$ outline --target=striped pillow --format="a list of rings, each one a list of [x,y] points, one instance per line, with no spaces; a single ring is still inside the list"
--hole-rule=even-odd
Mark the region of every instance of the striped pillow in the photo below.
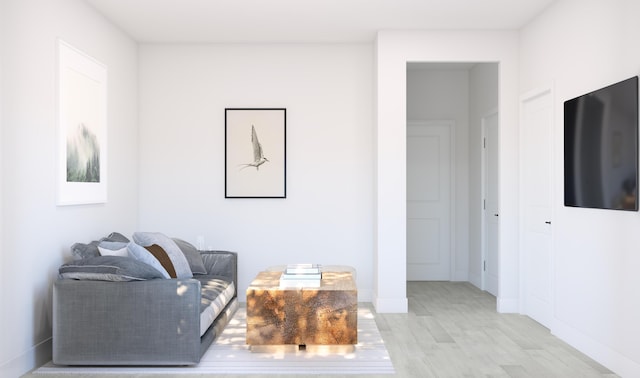
[[[172,278],[192,278],[193,275],[186,257],[176,243],[172,239],[161,233],[139,232],[134,232],[133,237],[135,243],[146,248],[156,245],[160,248],[152,248],[158,254],[153,257],[161,256],[164,262],[163,267],[169,266],[167,259],[168,259],[173,267],[175,275],[172,275],[167,268],[167,270]]]
[[[151,254],[148,250],[132,241],[127,246],[128,251],[129,255],[137,260],[149,265],[161,272],[164,278],[170,279],[171,277],[164,267],[161,264],[154,255]]]
[[[153,244],[152,246],[143,247],[150,252],[159,262],[162,266],[168,273],[171,278],[176,278],[177,276],[175,268],[171,259],[165,250],[157,244]]]

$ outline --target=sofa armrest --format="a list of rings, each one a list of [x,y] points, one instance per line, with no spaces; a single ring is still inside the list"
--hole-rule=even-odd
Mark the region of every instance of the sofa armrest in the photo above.
[[[215,275],[227,277],[233,281],[236,289],[236,296],[237,294],[238,285],[237,278],[238,275],[237,270],[237,259],[238,257],[236,252],[226,251],[200,251],[208,275]]]
[[[57,364],[74,365],[162,364],[171,365],[185,365],[198,363],[200,356],[200,281],[193,279],[159,279],[144,281],[114,282],[60,279],[54,283],[53,294],[53,362]]]

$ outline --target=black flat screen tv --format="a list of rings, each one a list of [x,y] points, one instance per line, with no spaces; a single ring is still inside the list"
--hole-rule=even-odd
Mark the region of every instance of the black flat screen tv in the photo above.
[[[638,75],[631,78],[566,101],[564,103],[564,206],[576,207],[638,211],[637,189],[638,167]]]

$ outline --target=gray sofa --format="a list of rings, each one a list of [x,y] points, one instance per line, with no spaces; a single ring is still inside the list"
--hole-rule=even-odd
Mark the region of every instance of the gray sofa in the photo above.
[[[63,365],[193,365],[199,363],[201,357],[210,345],[222,331],[238,307],[237,296],[237,253],[225,251],[200,251],[205,271],[190,278],[131,278],[129,273],[126,280],[113,279],[107,280],[85,279],[77,274],[77,264],[64,264],[65,271],[74,273],[56,280],[53,289],[53,363]],[[108,264],[103,261],[138,264],[127,257],[93,257],[100,260],[100,268]],[[120,265],[109,277],[122,277],[124,268]],[[93,261],[89,258],[81,261]]]

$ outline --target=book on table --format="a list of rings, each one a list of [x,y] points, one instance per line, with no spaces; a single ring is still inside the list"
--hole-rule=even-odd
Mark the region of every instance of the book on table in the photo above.
[[[280,288],[303,287],[320,287],[322,275],[318,264],[289,264],[280,277]]]
[[[286,272],[281,275],[281,280],[320,280],[322,277],[322,273],[298,273],[294,274],[286,273]]]
[[[285,270],[285,274],[320,274],[320,268],[319,264],[288,264]]]

